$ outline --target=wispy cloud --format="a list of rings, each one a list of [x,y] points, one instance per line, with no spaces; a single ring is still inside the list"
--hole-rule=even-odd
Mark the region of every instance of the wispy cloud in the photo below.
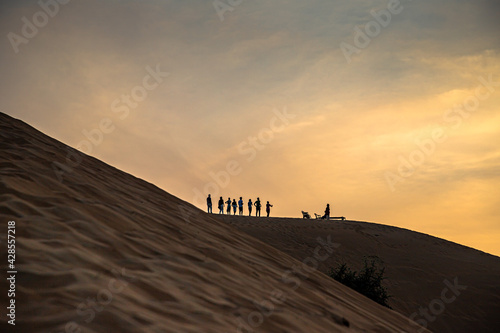
[[[93,152],[95,156],[146,179],[187,200],[192,200],[194,188],[202,188],[211,178],[209,173],[223,170],[232,159],[240,162],[242,170],[223,190],[227,195],[265,196],[275,204],[274,211],[277,215],[297,216],[301,209],[320,211],[328,201],[336,212],[351,218],[379,221],[457,239],[475,247],[500,252],[483,234],[475,236],[465,222],[473,216],[493,235],[499,231],[496,221],[499,192],[498,157],[500,87],[454,129],[442,119],[445,111],[474,93],[480,76],[500,81],[500,46],[497,15],[500,6],[492,1],[400,1],[405,10],[391,18],[391,23],[348,65],[338,45],[353,38],[354,31],[374,18],[369,12],[386,8],[388,1],[247,1],[225,16],[223,23],[209,1],[101,1],[69,2],[28,44],[22,44],[17,55],[5,36],[0,50],[0,109],[37,126],[46,133],[74,146],[85,137],[81,131],[95,127],[104,118],[110,118],[117,127]],[[435,128],[445,127],[447,138],[393,194],[388,188],[383,173],[397,168],[400,156],[407,158],[417,147],[415,141],[431,137]],[[158,64],[171,75],[122,121],[111,108],[112,102],[142,82],[146,66]],[[269,127],[274,110],[286,107],[296,117],[249,163],[237,146]],[[41,8],[34,0],[1,3],[0,28],[6,37],[8,32],[22,33],[23,17],[29,19]],[[457,224],[464,228],[463,232],[449,227]]]

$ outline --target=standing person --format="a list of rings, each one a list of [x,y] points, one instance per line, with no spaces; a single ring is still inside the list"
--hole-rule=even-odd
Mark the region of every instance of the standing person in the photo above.
[[[223,196],[221,196],[218,203],[219,210],[219,214],[224,214],[224,201],[222,197]]]
[[[236,213],[237,208],[237,204],[235,199],[233,199],[232,203],[233,211],[233,215],[237,214]]]
[[[251,216],[253,205],[252,201],[250,200],[252,199],[249,199],[248,204],[249,216]]]
[[[212,213],[212,203],[211,196],[209,193],[206,202],[207,200],[207,213]]]
[[[269,217],[270,212],[270,208],[274,206],[270,204],[269,201],[267,201],[266,208],[267,217]]]
[[[230,197],[228,197],[228,200],[226,202],[227,206],[227,210],[226,211],[228,215],[230,215],[231,207],[231,202],[232,204]]]
[[[243,206],[244,204],[241,196],[239,202],[238,200],[239,211],[239,215],[242,215],[243,213]]]
[[[261,204],[259,196],[254,204],[256,207],[256,216],[258,215],[260,217],[261,208]]]
[[[325,210],[325,215],[321,218],[329,220],[330,214],[330,208],[328,203]]]

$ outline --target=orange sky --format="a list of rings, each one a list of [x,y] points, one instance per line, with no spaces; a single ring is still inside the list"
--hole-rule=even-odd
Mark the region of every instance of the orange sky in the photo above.
[[[300,210],[322,213],[327,202],[332,206],[332,215],[392,225],[428,233],[500,256],[500,230],[500,46],[497,17],[499,6],[487,1],[464,2],[459,1],[322,1],[242,1],[239,5],[217,8],[209,1],[90,1],[62,4],[48,1],[45,9],[35,1],[19,1],[1,5],[0,26],[5,37],[0,52],[1,79],[0,110],[25,121],[53,137],[150,182],[204,209],[204,195],[260,198],[273,204],[273,216],[300,216]]]

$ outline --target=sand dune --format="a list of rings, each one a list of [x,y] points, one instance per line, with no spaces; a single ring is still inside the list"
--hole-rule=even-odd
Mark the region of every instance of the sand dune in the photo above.
[[[16,220],[16,326],[9,325],[3,312],[0,321],[0,332],[147,332],[416,332],[420,328],[400,314],[380,306],[316,271],[309,269],[300,262],[314,257],[314,251],[304,253],[304,259],[298,260],[272,247],[170,195],[157,187],[76,151],[23,123],[0,113],[0,213],[3,235],[7,229],[7,221]],[[6,280],[2,279],[0,305],[5,312],[8,300]],[[7,271],[5,259],[7,255],[6,238],[2,237],[0,248],[3,272]],[[334,251],[325,237],[323,244],[319,243],[322,257]]]
[[[310,253],[316,247],[316,238],[325,235],[331,235],[334,242],[339,244],[332,256],[320,263],[318,269],[324,273],[341,262],[346,262],[357,270],[362,267],[363,256],[376,255],[385,262],[387,279],[386,286],[393,297],[389,303],[393,309],[407,316],[415,314],[414,321],[425,321],[429,329],[436,332],[500,332],[500,258],[474,249],[424,234],[404,229],[379,224],[350,221],[332,221],[272,218],[263,218],[222,216],[218,218],[300,260],[306,253]],[[444,291],[444,301],[442,294],[445,289],[449,288],[445,280],[449,281],[452,285],[458,284],[457,296],[450,291]],[[420,313],[420,308],[426,309],[428,315]]]

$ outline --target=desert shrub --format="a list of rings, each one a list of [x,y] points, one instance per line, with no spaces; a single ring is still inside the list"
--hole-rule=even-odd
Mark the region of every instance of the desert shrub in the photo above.
[[[346,263],[342,263],[337,267],[329,271],[329,276],[333,278],[339,282],[360,293],[376,302],[389,308],[391,308],[387,303],[389,296],[386,289],[382,284],[382,281],[387,278],[384,277],[385,267],[380,267],[382,264],[379,258],[375,256],[364,257],[364,267],[358,272],[352,270]]]

